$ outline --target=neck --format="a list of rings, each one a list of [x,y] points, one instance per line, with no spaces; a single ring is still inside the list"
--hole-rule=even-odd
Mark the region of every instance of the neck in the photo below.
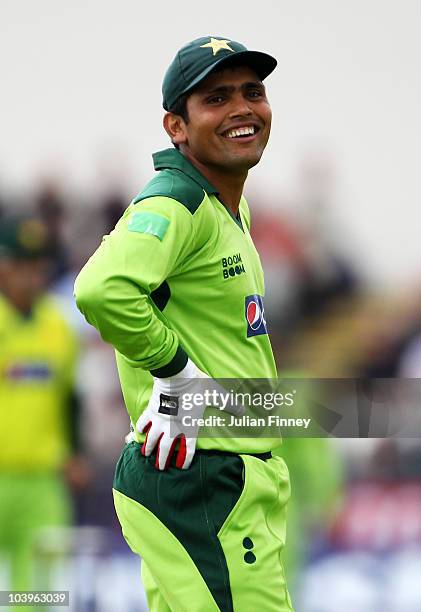
[[[4,296],[11,306],[23,316],[26,317],[31,313],[33,305],[33,301],[24,298],[24,297],[17,295],[12,292],[9,292],[1,288],[0,289],[0,293]]]
[[[248,174],[248,170],[233,172],[225,172],[219,168],[203,164],[190,156],[188,151],[181,152],[218,191],[220,200],[230,211],[235,217],[238,213],[240,201],[243,192],[244,184]]]

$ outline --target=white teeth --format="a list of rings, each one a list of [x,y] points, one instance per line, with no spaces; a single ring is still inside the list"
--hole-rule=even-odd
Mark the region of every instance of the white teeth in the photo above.
[[[227,135],[228,138],[232,138],[240,136],[249,135],[253,135],[255,131],[255,130],[254,126],[246,126],[248,127],[244,127],[236,129],[231,130]]]

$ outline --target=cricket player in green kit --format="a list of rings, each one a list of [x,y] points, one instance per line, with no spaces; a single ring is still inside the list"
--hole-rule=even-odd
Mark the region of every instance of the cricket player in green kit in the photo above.
[[[264,316],[264,281],[260,261],[250,236],[250,214],[242,191],[249,170],[259,162],[270,135],[271,111],[262,81],[275,69],[276,59],[264,53],[248,50],[242,44],[222,37],[205,37],[192,41],[178,51],[163,80],[164,127],[174,147],[153,155],[156,176],[145,186],[81,271],[75,285],[76,302],[86,318],[114,348],[124,397],[134,431],[118,462],[114,483],[115,507],[128,545],[142,557],[142,576],[151,612],[200,612],[283,612],[292,610],[280,557],[285,540],[285,508],[290,492],[288,471],[282,458],[270,455],[280,439],[195,436],[184,424],[180,403],[184,394],[199,392],[214,378],[275,378],[277,374]],[[196,408],[195,415],[221,414],[216,406]],[[226,406],[232,414],[240,414],[240,407]]]

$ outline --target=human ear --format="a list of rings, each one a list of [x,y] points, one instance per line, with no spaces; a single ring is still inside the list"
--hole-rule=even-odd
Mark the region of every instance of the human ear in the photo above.
[[[179,145],[185,143],[187,140],[186,125],[182,117],[171,112],[167,112],[164,116],[163,121],[163,125],[165,130],[169,136],[173,144]]]

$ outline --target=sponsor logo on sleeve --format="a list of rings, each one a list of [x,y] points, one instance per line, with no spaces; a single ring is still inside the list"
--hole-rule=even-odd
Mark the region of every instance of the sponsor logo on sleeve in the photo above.
[[[256,294],[245,297],[245,315],[247,323],[247,337],[250,337],[259,335],[268,334],[264,310],[263,297]]]

